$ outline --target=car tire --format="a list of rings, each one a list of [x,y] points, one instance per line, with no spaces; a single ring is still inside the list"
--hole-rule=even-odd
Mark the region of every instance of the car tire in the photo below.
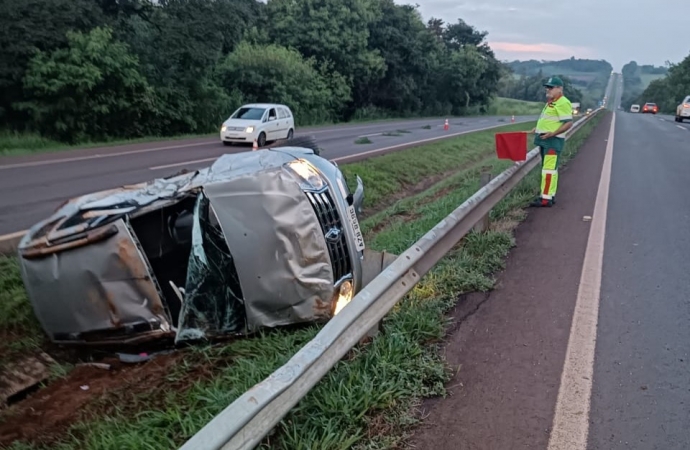
[[[287,136],[286,140],[287,139],[289,140],[293,138],[294,133],[293,129],[289,129]]]
[[[260,147],[260,148],[265,146],[266,144],[266,134],[263,132],[261,132],[258,137],[257,142],[257,146]]]

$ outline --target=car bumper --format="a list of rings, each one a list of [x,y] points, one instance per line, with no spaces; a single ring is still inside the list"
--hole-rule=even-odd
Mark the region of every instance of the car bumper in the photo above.
[[[254,139],[256,139],[255,133],[250,133],[243,131],[226,130],[220,133],[220,139],[225,142],[253,142]]]

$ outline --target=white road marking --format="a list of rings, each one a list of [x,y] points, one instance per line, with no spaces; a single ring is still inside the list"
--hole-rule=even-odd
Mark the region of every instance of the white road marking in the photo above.
[[[462,135],[475,132],[483,131],[495,128],[503,127],[509,125],[508,123],[503,123],[503,124],[460,132],[411,142],[402,144],[399,144],[369,151],[331,159],[331,161],[337,162],[365,155],[371,155],[410,145],[414,145],[423,143]],[[217,157],[195,160],[158,166],[149,167],[149,170],[155,170],[164,169],[212,161],[213,161],[219,158]]]
[[[553,450],[586,450],[588,438],[591,395],[593,381],[594,361],[596,344],[602,270],[610,182],[616,117],[614,112],[612,120],[590,229],[568,344],[548,449]]]
[[[165,169],[175,167],[200,163],[214,161],[218,159],[218,156],[209,158],[202,159],[189,161],[178,163],[174,163],[165,165],[150,167],[149,170],[154,170]]]
[[[337,162],[365,155],[371,155],[406,146],[419,144],[431,141],[438,141],[443,139],[462,135],[475,132],[484,131],[491,129],[512,125],[508,123],[503,123],[503,124],[486,127],[455,133],[449,134],[442,136],[415,141],[386,147],[355,154],[331,159],[331,161]]]
[[[205,143],[185,144],[144,149],[106,154],[98,154],[52,160],[44,161],[38,161],[22,163],[3,165],[0,166],[0,170],[27,167],[32,167],[46,165],[51,165],[77,161],[96,159],[108,158],[129,155],[154,152],[165,150],[198,146],[209,145],[210,142],[203,142]]]
[[[0,165],[0,170],[60,164],[79,161],[108,158],[154,152],[173,149],[193,147],[213,144],[213,141],[199,143],[174,145],[159,147],[135,150],[101,154],[95,154],[76,157],[68,157],[59,159],[42,161],[37,161],[4,165]],[[357,127],[332,128],[320,130],[307,131],[299,134],[318,134],[341,130],[339,129],[350,131],[369,129],[373,127],[384,125],[383,123]],[[190,162],[183,162],[185,163],[176,164],[170,167],[186,164]],[[430,122],[442,119],[429,119]],[[378,135],[383,133],[377,133],[368,136]],[[424,121],[424,119],[419,119],[418,121]]]
[[[20,231],[4,235],[0,235],[0,242],[17,238],[23,236],[29,230],[22,230],[24,231]]]
[[[684,127],[680,125],[676,125],[679,129],[686,130],[686,131],[688,130]]]
[[[362,135],[358,136],[358,138],[367,137],[377,136],[383,134],[383,132],[379,132],[381,133],[377,133]]]

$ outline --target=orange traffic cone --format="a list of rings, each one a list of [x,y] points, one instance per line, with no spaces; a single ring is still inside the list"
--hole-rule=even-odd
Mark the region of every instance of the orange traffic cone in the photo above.
[[[444,125],[444,129],[445,131],[449,130],[449,126],[448,119],[446,119]]]
[[[258,140],[254,139],[252,149],[252,151],[254,151],[258,150],[258,146],[257,141]]]

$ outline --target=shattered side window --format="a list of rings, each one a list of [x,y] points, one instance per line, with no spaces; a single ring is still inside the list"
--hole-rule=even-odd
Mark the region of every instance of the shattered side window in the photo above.
[[[181,341],[208,338],[212,336],[245,331],[246,325],[246,316],[240,284],[233,258],[230,252],[215,214],[208,199],[200,192],[195,208],[192,235],[192,250],[190,254],[183,305],[180,313],[179,330],[175,341]]]

